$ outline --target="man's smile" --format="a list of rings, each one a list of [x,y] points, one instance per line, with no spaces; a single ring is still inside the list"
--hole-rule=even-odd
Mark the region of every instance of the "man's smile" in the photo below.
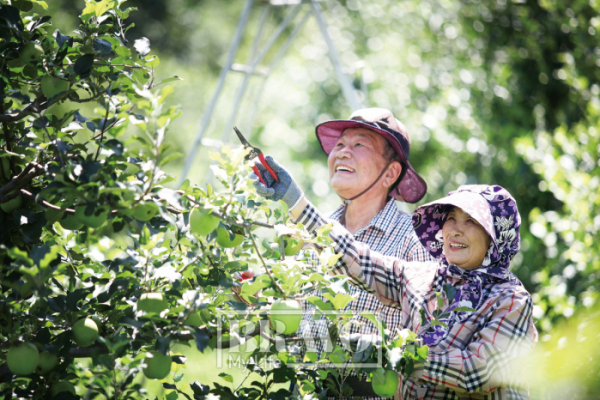
[[[335,172],[347,172],[351,173],[355,172],[355,170],[347,166],[343,165],[339,165],[335,167]]]

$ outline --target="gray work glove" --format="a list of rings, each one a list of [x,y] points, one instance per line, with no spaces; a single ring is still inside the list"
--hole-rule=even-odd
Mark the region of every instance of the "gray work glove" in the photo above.
[[[253,185],[259,195],[274,201],[282,200],[287,204],[290,209],[297,204],[300,199],[304,196],[303,192],[287,170],[286,170],[271,157],[268,154],[265,158],[269,165],[277,175],[278,181],[273,178],[263,165],[259,161],[255,164],[258,168],[261,174],[263,179],[267,185],[266,186],[261,182],[256,174],[252,173],[249,178],[253,180]]]

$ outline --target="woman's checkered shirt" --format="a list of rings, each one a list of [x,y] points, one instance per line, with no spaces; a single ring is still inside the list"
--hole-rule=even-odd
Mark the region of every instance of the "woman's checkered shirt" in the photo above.
[[[517,381],[523,377],[526,366],[521,357],[529,351],[537,339],[537,335],[532,316],[532,298],[522,286],[508,283],[493,283],[484,285],[482,295],[484,299],[478,309],[450,328],[448,335],[437,345],[430,347],[430,353],[425,363],[417,366],[416,371],[401,384],[402,399],[523,399],[529,397],[523,383]],[[365,244],[359,242],[339,224],[335,224],[329,236],[335,241],[334,249],[344,256],[333,266],[332,273],[350,276],[353,284],[362,289],[373,293],[380,302],[399,310],[401,328],[408,328],[418,333],[424,332],[429,324],[422,326],[420,310],[424,310],[430,322],[437,303],[435,293],[442,290],[442,280],[438,272],[438,264],[434,261],[413,263],[376,253]],[[298,219],[310,232],[330,222],[322,217],[310,203]],[[457,279],[450,282],[455,288],[460,288],[464,282]]]

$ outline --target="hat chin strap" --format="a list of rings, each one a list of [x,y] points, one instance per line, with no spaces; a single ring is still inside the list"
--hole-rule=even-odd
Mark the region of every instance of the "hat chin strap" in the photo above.
[[[340,217],[340,223],[345,226],[346,224],[346,220],[345,218],[347,209],[351,202],[357,198],[361,196],[370,190],[382,177],[394,160],[392,160],[384,167],[380,174],[372,184],[363,191],[357,195],[349,199],[346,199],[341,196],[338,196],[343,199],[343,204],[344,202],[345,206],[341,216]]]

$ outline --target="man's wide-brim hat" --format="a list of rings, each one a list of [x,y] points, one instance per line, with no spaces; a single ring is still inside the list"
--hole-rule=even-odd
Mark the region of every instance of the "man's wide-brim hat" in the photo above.
[[[406,127],[388,110],[380,108],[368,108],[355,111],[348,120],[333,120],[324,122],[316,126],[316,134],[325,153],[330,154],[344,130],[351,128],[365,128],[380,134],[390,143],[404,163],[406,171],[404,178],[390,194],[398,200],[413,203],[419,202],[427,191],[427,186],[424,180],[417,174],[408,160],[410,147],[410,139]]]

